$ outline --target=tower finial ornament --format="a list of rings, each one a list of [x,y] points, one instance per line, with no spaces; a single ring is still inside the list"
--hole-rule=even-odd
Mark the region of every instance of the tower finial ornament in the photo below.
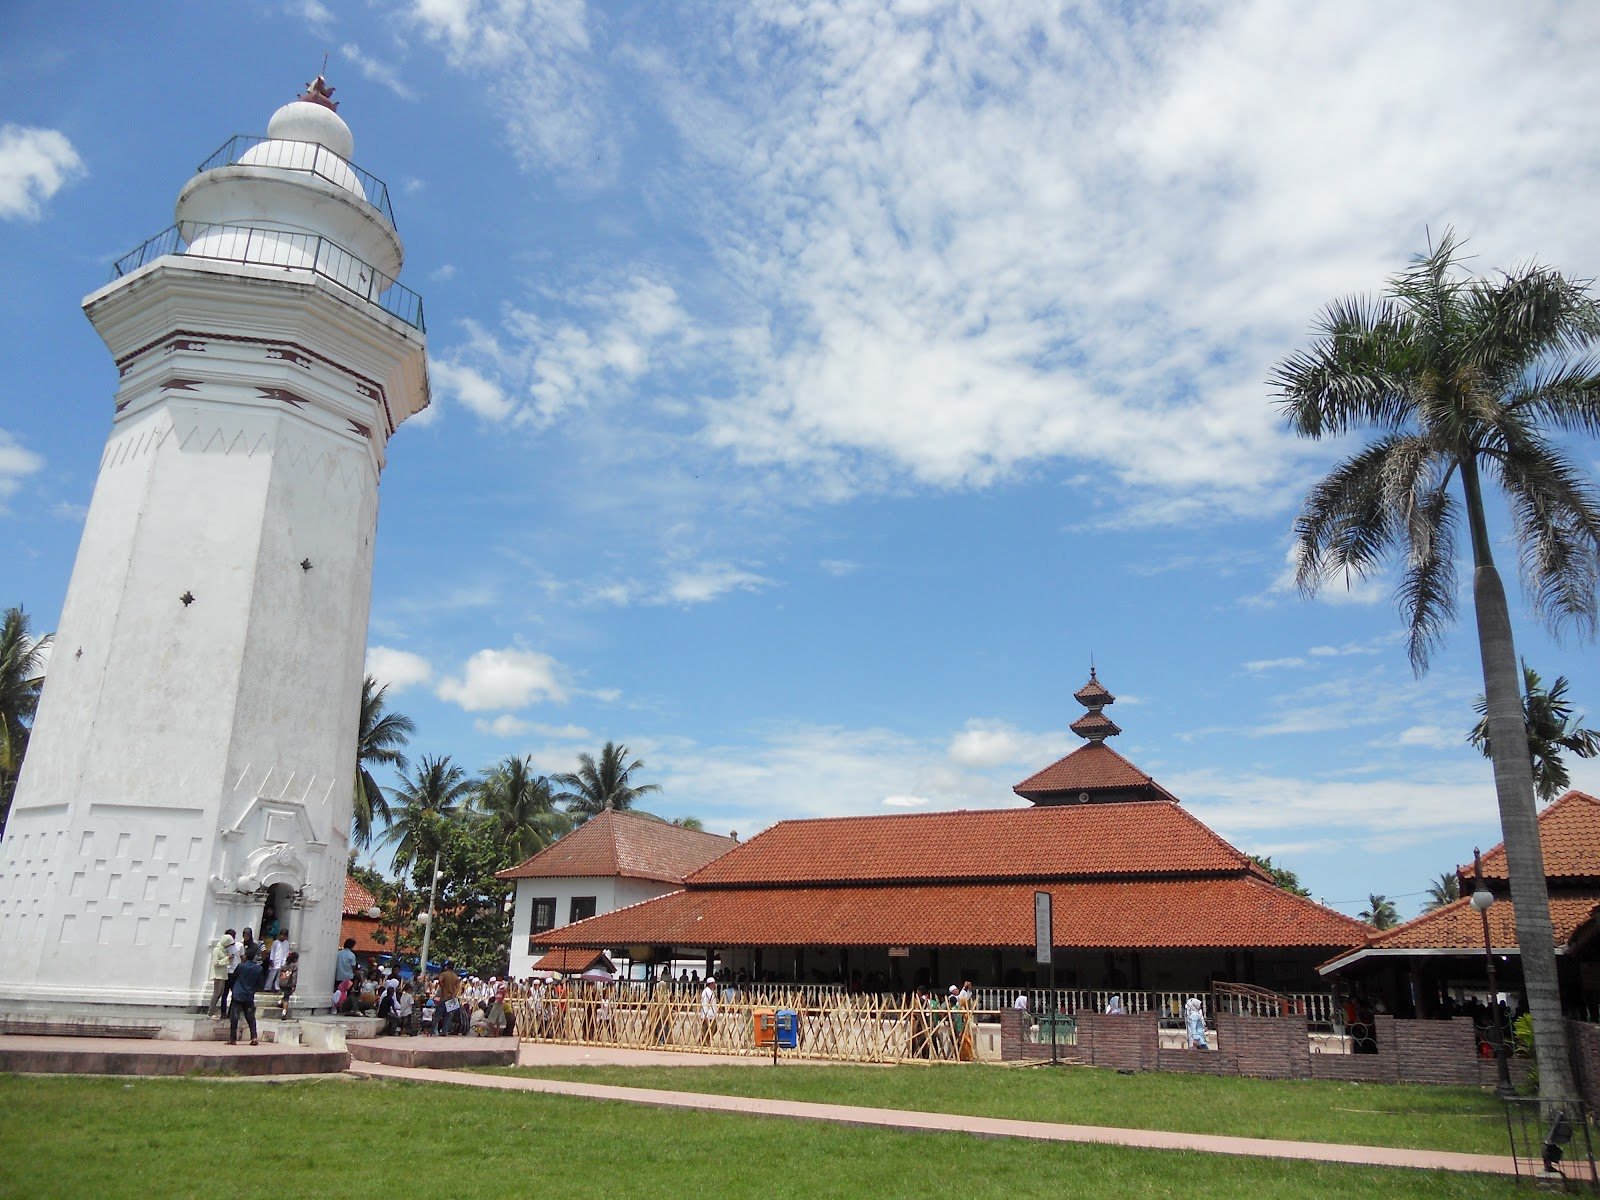
[[[336,112],[339,104],[331,98],[336,89],[327,85],[324,76],[320,73],[315,79],[306,84],[306,91],[296,99],[301,101],[318,104]]]
[[[1098,681],[1095,667],[1091,666],[1090,680],[1074,694],[1074,698],[1089,710],[1070,725],[1071,730],[1088,741],[1098,743],[1121,732],[1120,728],[1103,712],[1104,708],[1115,702],[1115,696]]]

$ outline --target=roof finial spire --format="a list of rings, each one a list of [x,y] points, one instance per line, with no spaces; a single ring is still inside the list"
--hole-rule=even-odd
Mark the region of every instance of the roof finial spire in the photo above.
[[[296,98],[301,101],[318,104],[336,112],[339,104],[331,98],[336,89],[326,84],[324,74],[320,73],[315,79],[306,84],[306,91]],[[324,54],[323,70],[325,73],[327,55]]]
[[[1121,732],[1120,728],[1103,712],[1104,708],[1115,702],[1116,697],[1098,681],[1092,654],[1090,680],[1074,694],[1074,698],[1089,710],[1070,725],[1071,730],[1091,742],[1098,743]]]

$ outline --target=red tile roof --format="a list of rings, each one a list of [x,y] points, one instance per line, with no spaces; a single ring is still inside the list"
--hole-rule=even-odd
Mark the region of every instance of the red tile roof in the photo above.
[[[1069,729],[1080,736],[1086,738],[1115,736],[1122,732],[1119,726],[1101,711],[1095,710],[1086,713],[1070,724]]]
[[[377,904],[376,899],[368,889],[355,880],[347,876],[345,880],[342,913],[346,915],[358,914],[364,917],[367,909]]]
[[[1114,790],[1137,789],[1150,793],[1152,797],[1176,803],[1177,799],[1154,782],[1152,778],[1104,743],[1091,743],[1081,747],[1016,785],[1013,790],[1024,798],[1033,799],[1052,794],[1086,792],[1091,794]]]
[[[1600,798],[1573,789],[1552,802],[1538,816],[1539,833],[1547,879],[1600,880]],[[1504,881],[1508,879],[1505,850],[1503,842],[1482,855],[1485,880]],[[1470,862],[1459,868],[1464,882],[1470,887],[1473,869]]]
[[[388,953],[392,948],[392,926],[385,931],[386,942],[378,943],[373,936],[382,928],[380,921],[365,917],[347,916],[342,919],[338,942],[341,946],[346,939],[352,938],[356,940],[355,951],[360,954],[377,954]]]
[[[564,974],[579,974],[597,965],[614,974],[616,968],[607,955],[601,951],[589,948],[560,947],[549,951],[529,968],[534,971],[549,971]]]
[[[1092,667],[1090,680],[1074,693],[1074,698],[1086,707],[1091,707],[1097,704],[1102,705],[1108,705],[1115,702],[1115,696],[1098,681],[1095,671]]]
[[[770,945],[1030,947],[1034,938],[1034,883],[742,889],[689,888],[550,931],[536,939],[539,944],[575,946],[661,945],[734,947]],[[1217,949],[1259,947],[1346,947],[1362,942],[1368,927],[1249,875],[1220,878],[1050,883],[1058,944],[1095,949]]]
[[[691,887],[963,880],[1046,879],[1249,871],[1249,859],[1194,817],[1176,805],[1138,802],[1044,808],[1021,808],[782,821],[687,878]]]
[[[1331,960],[1319,969],[1325,974],[1372,955],[1390,953],[1400,954],[1422,950],[1453,950],[1477,956],[1483,952],[1483,928],[1479,913],[1471,907],[1470,898],[1465,897],[1393,928],[1367,937],[1365,945]],[[1552,895],[1550,904],[1555,946],[1566,946],[1577,930],[1594,917],[1600,904],[1600,888]],[[1489,910],[1490,940],[1495,953],[1519,953],[1513,905],[1503,896]]]
[[[595,816],[548,847],[518,865],[498,873],[500,879],[618,876],[676,883],[739,844],[733,838],[680,827],[651,816],[624,811],[609,810]]]

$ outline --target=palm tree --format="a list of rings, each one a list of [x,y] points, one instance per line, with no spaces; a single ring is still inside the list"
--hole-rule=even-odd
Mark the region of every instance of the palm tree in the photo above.
[[[399,871],[436,852],[442,847],[449,824],[462,818],[464,804],[478,784],[448,758],[424,755],[412,775],[400,774],[400,786],[391,790],[390,822],[379,840],[380,844],[393,846],[393,865]]]
[[[1399,923],[1398,913],[1392,901],[1381,894],[1369,894],[1369,908],[1358,914],[1358,918],[1380,931],[1391,928]]]
[[[696,817],[690,816],[684,816],[672,820],[672,824],[685,829],[696,831],[704,831],[704,824],[702,820]]]
[[[1443,873],[1428,884],[1426,891],[1429,898],[1424,907],[1423,912],[1434,911],[1460,898],[1460,885],[1458,876],[1454,871]]]
[[[549,845],[572,826],[572,818],[557,810],[549,779],[534,772],[528,759],[513,756],[505,759],[484,777],[473,799],[477,817],[493,826],[498,838],[506,844],[513,859],[519,863]]]
[[[627,810],[631,808],[638,797],[648,793],[661,791],[657,784],[632,785],[630,781],[632,772],[645,766],[640,759],[627,762],[629,752],[627,746],[608,741],[604,746],[598,761],[587,753],[580,754],[578,772],[553,775],[550,780],[564,789],[554,799],[565,804],[569,813],[592,816],[609,809]]]
[[[370,674],[363,679],[360,710],[352,824],[352,844],[359,849],[370,848],[375,820],[379,818],[387,825],[391,814],[383,791],[367,768],[369,764],[390,766],[402,772],[409,764],[402,750],[415,730],[414,721],[399,712],[385,712],[386,685],[379,686]]]
[[[17,779],[26,750],[31,726],[42,688],[44,663],[52,635],[34,637],[27,614],[20,606],[7,609],[0,621],[0,833],[4,829]]]
[[[1458,244],[1451,233],[1392,280],[1387,296],[1336,301],[1322,314],[1313,346],[1280,362],[1273,375],[1290,425],[1301,436],[1319,440],[1370,427],[1377,437],[1311,489],[1296,524],[1299,587],[1308,595],[1332,577],[1364,577],[1393,556],[1404,560],[1397,598],[1408,624],[1410,661],[1419,675],[1455,614],[1456,528],[1465,519],[1474,567],[1473,594],[1496,790],[1527,993],[1538,1040],[1541,1096],[1548,1105],[1575,1095],[1566,1048],[1531,764],[1525,752],[1517,662],[1505,593],[1494,561],[1484,498],[1485,475],[1505,494],[1533,604],[1555,628],[1595,629],[1600,565],[1600,499],[1579,466],[1543,431],[1600,434],[1600,364],[1583,350],[1600,332],[1600,308],[1583,285],[1535,264],[1487,281],[1463,276],[1458,267]]]
[[[1561,751],[1568,751],[1582,758],[1600,756],[1600,734],[1582,726],[1582,717],[1573,715],[1572,705],[1566,700],[1567,678],[1558,676],[1548,689],[1544,688],[1540,676],[1523,662],[1523,713],[1537,796],[1542,802],[1549,802],[1570,786],[1570,778]],[[1481,717],[1467,739],[1487,757],[1492,757],[1491,743],[1488,735],[1485,697],[1479,696],[1474,706]]]

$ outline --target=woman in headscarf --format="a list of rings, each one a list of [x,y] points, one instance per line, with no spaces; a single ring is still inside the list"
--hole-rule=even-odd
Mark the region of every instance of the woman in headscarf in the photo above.
[[[1185,1003],[1185,1023],[1189,1049],[1209,1049],[1206,1031],[1206,1022],[1203,1002],[1198,997],[1192,996]]]

